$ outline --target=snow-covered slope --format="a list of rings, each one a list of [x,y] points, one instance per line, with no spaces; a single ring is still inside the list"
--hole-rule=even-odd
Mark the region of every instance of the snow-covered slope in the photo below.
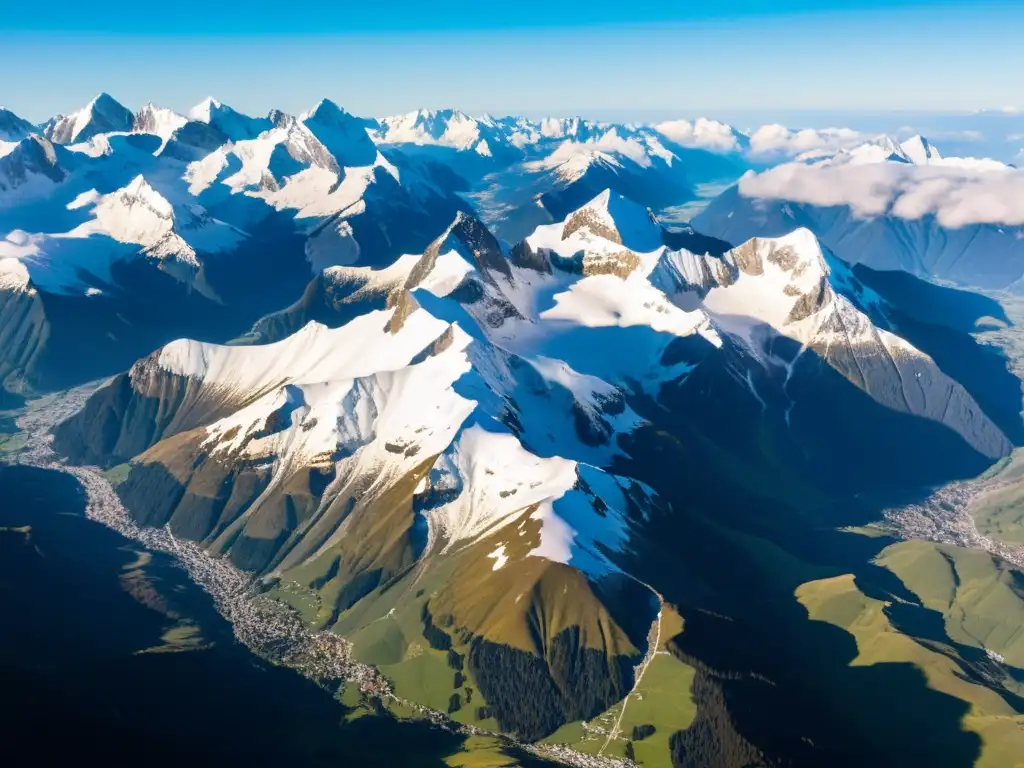
[[[198,252],[209,254],[234,249],[246,235],[209,217],[201,207],[193,205],[175,207],[139,175],[126,187],[106,195],[84,193],[73,202],[75,210],[90,210],[91,217],[70,231],[49,235],[33,235],[20,231],[11,232],[0,244],[0,271],[10,273],[20,271],[35,287],[53,293],[98,291],[112,282],[111,267],[116,261],[142,256],[158,262],[163,270],[200,290],[207,290],[202,278]]]
[[[216,128],[233,141],[238,141],[256,138],[261,133],[271,127],[269,118],[253,118],[238,112],[231,107],[220,102],[212,97],[208,97],[190,110],[188,115],[189,119],[209,125]]]
[[[995,459],[1011,450],[1010,442],[960,385],[944,373],[929,356],[871,320],[868,313],[884,319],[887,308],[881,298],[854,278],[847,265],[826,254],[810,231],[802,228],[780,238],[751,240],[718,259],[668,252],[651,278],[685,307],[697,299],[717,329],[741,345],[767,367],[783,371],[788,385],[804,354],[815,355],[884,407],[938,422],[954,431],[981,454]],[[775,339],[780,336],[796,344],[780,348]]]
[[[0,142],[18,142],[37,130],[35,126],[4,107],[0,106]]]
[[[38,134],[31,134],[15,143],[0,147],[0,203],[6,208],[15,207],[19,202],[46,196],[68,176],[61,161],[67,159],[66,154]]]
[[[392,144],[437,145],[459,150],[469,150],[483,157],[491,157],[495,151],[503,148],[507,140],[497,123],[489,117],[473,118],[457,110],[447,109],[443,110],[418,110],[402,115],[382,119],[375,134],[378,142]]]
[[[925,165],[933,161],[941,160],[942,156],[936,148],[924,137],[920,135],[916,135],[900,144],[900,148],[903,154],[913,163],[919,165]]]
[[[149,103],[135,113],[133,121],[132,130],[136,132],[153,134],[159,136],[166,141],[188,122],[188,118],[169,109]]]
[[[372,165],[376,158],[377,152],[369,133],[367,121],[350,114],[331,101],[324,99],[313,110],[301,116],[300,120],[306,127],[327,149],[341,167],[360,167]]]
[[[49,121],[44,128],[44,135],[55,144],[71,144],[84,142],[102,133],[131,131],[134,117],[130,111],[106,93],[100,93],[83,108],[67,116],[58,116]]]
[[[995,161],[944,157],[927,140],[917,136],[901,144],[876,142],[847,149],[825,158],[784,164],[758,174],[750,174],[715,200],[693,221],[698,231],[736,243],[755,236],[778,236],[798,226],[809,228],[843,260],[882,270],[902,270],[924,277],[932,277],[985,288],[1018,290],[1024,270],[1024,215],[1013,202],[1024,187],[1024,172]]]

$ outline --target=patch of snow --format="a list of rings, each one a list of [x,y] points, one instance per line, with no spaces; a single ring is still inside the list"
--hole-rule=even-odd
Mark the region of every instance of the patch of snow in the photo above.
[[[496,560],[491,571],[497,571],[507,562],[508,558],[505,552],[505,546],[502,544],[497,547],[493,552],[487,555],[487,557]]]

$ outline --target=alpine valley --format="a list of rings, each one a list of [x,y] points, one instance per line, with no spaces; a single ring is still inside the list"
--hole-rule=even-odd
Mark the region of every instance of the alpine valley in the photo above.
[[[175,556],[235,575],[244,588],[225,596],[198,578],[244,642],[257,615],[288,616],[291,638],[252,648],[266,660],[296,667],[379,727],[345,725],[345,739],[396,734],[349,754],[352,765],[809,766],[1008,766],[1024,757],[1024,535],[1015,449],[1024,444],[1019,354],[1012,340],[1024,267],[1024,219],[1006,199],[1024,190],[1021,170],[994,160],[944,157],[928,140],[763,127],[747,133],[710,119],[641,125],[419,111],[381,119],[358,118],[326,99],[305,114],[250,117],[210,98],[183,115],[150,103],[134,113],[104,93],[79,110],[36,125],[0,109],[0,457],[79,477],[87,515],[163,553],[134,566],[133,596],[177,627],[172,650],[189,655],[234,646],[215,616],[181,634],[185,586],[159,597],[169,577],[137,576]],[[275,740],[276,747],[240,748],[234,760],[329,764]],[[299,635],[344,654],[343,672],[328,674],[293,649]],[[25,558],[37,523],[11,520],[0,531]],[[274,717],[267,686],[246,727],[225,719],[224,729],[261,728]],[[399,748],[403,732],[424,740],[416,762]],[[36,499],[39,476],[27,475],[14,499]],[[26,576],[0,570],[0,594]],[[220,670],[246,665],[223,650]],[[270,613],[226,609],[235,600]]]

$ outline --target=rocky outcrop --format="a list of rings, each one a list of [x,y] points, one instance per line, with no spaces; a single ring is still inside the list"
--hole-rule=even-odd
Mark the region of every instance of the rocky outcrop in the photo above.
[[[619,245],[623,244],[621,236],[615,227],[604,220],[595,212],[587,207],[574,213],[567,218],[562,230],[562,240],[567,239],[580,230],[586,230],[597,236]]]
[[[155,353],[135,364],[129,372],[117,376],[88,400],[82,412],[55,428],[55,449],[76,463],[109,466],[131,460],[165,438],[209,423],[238,407],[228,392],[206,387],[198,379],[173,373],[159,366],[159,353]]]
[[[56,144],[68,144],[84,142],[102,133],[115,132],[131,132],[135,117],[129,110],[105,93],[101,93],[87,105],[77,112],[67,116],[59,116],[50,121],[44,129],[45,136]]]
[[[931,278],[991,290],[1008,290],[1019,294],[1023,289],[1021,281],[1022,227],[980,223],[946,228],[931,214],[912,219],[887,214],[865,218],[851,208],[843,206],[819,206],[783,200],[762,200],[742,195],[737,186],[724,192],[693,220],[700,232],[736,243],[755,237],[778,237],[800,227],[807,227],[839,258],[852,265],[862,264],[876,270],[901,270],[920,277]]]
[[[26,286],[14,285],[5,288],[0,281],[0,388],[13,392],[23,391],[26,387],[26,380],[32,381],[34,370],[49,334],[49,326],[41,299],[37,291]]]
[[[11,152],[0,157],[0,192],[17,189],[26,185],[36,178],[55,184],[62,182],[68,174],[61,165],[57,150],[51,142],[35,133],[22,140]]]

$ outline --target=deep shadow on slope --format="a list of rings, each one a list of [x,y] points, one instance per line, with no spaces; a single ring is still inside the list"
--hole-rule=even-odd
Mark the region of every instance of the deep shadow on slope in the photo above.
[[[561,221],[569,214],[591,201],[604,190],[609,189],[650,208],[659,209],[684,203],[697,198],[685,174],[673,174],[667,171],[662,173],[657,183],[642,174],[633,174],[626,170],[611,167],[602,162],[595,162],[588,167],[584,174],[568,183],[561,179],[549,189],[542,192],[536,200],[550,213],[554,221]]]
[[[710,459],[696,450],[703,442],[753,468],[761,467],[760,477],[769,485],[798,480],[826,496],[892,488],[915,488],[978,475],[994,461],[973,449],[952,429],[936,421],[886,407],[843,376],[811,348],[800,352],[798,343],[779,336],[773,342],[773,355],[791,361],[789,375],[784,368],[767,369],[728,339],[719,352],[706,358],[688,377],[663,388],[656,407],[638,400],[635,407],[655,425],[688,444],[696,462]],[[862,369],[879,376],[896,377],[895,372],[881,366]],[[707,493],[709,502],[717,498],[720,488],[702,486],[694,490]],[[873,520],[869,511],[860,524]]]
[[[158,269],[154,262],[142,257],[115,262],[111,268],[113,284],[104,285],[99,295],[39,293],[49,329],[39,359],[25,375],[29,385],[40,391],[68,388],[127,369],[134,361],[178,337],[221,343],[248,330],[259,317],[299,297],[311,274],[292,224],[285,230],[264,225],[234,253],[206,255],[205,279],[216,297],[207,297]]]
[[[880,272],[858,264],[852,271],[864,284],[878,292],[896,311],[887,311],[884,318],[873,318],[933,358],[940,368],[964,387],[1014,444],[1024,444],[1024,424],[1020,418],[1022,385],[1004,351],[992,345],[979,343],[971,334],[997,324],[1012,325],[1000,303],[993,298],[968,291],[933,284],[904,272]]]
[[[28,374],[28,381],[39,390],[62,389],[114,374],[127,368],[140,357],[174,338],[186,336],[207,340],[221,338],[245,327],[222,306],[188,289],[173,278],[142,263],[121,262],[113,266],[116,279],[124,288],[107,287],[103,295],[93,296],[40,293],[51,332],[38,362]]]
[[[853,637],[843,629],[809,618],[792,594],[797,583],[858,570],[891,539],[871,539],[814,527],[809,520],[794,519],[777,506],[748,496],[732,509],[728,528],[715,520],[722,508],[693,505],[685,489],[669,481],[666,491],[672,493],[673,513],[651,521],[644,546],[630,564],[640,576],[656,586],[684,617],[685,629],[669,646],[674,654],[698,670],[693,689],[699,715],[690,728],[672,737],[675,766],[805,765],[810,766],[917,765],[972,766],[980,751],[980,738],[961,729],[960,722],[969,708],[964,702],[930,689],[922,673],[910,664],[849,666],[858,653]],[[787,556],[786,550],[816,553],[816,562],[810,565]],[[708,482],[725,484],[727,479],[707,473]],[[657,473],[649,455],[636,458]],[[721,505],[738,504],[726,491]]]
[[[266,664],[235,642],[229,625],[215,613],[210,599],[161,553],[138,571],[139,547],[82,516],[83,500],[76,481],[68,475],[22,467],[0,467],[0,526],[32,526],[28,533],[0,530],[0,607],[6,620],[0,625],[0,676],[7,701],[18,703],[6,712],[0,740],[0,757],[33,754],[42,762],[97,757],[110,764],[180,764],[194,761],[232,765],[444,766],[443,757],[458,751],[462,738],[421,723],[403,723],[383,714],[344,721],[345,709],[326,692],[291,671]],[[162,644],[161,635],[176,622],[173,615],[198,624],[206,647],[187,651],[136,653]]]
[[[922,498],[929,491],[922,487],[976,474],[991,463],[945,426],[882,407],[807,350],[808,356],[786,390],[791,418],[784,420],[779,391],[768,397],[768,381],[757,382],[765,407],[735,374],[740,361],[725,354],[705,360],[683,384],[664,392],[658,408],[637,400],[632,405],[654,423],[623,445],[632,457],[615,469],[648,482],[668,499],[674,511],[650,519],[627,567],[660,591],[684,616],[685,630],[671,642],[672,652],[699,671],[693,689],[700,713],[690,728],[673,736],[674,761],[679,766],[807,765],[812,766],[913,765],[972,766],[980,751],[980,737],[961,728],[968,704],[929,688],[923,674],[911,664],[849,665],[858,654],[854,639],[845,629],[810,619],[793,594],[801,583],[851,572],[867,595],[885,600],[907,591],[883,578],[869,561],[894,540],[838,531],[878,520],[886,507]],[[938,640],[968,655],[972,652],[950,642],[918,603],[889,615],[895,625],[913,636]],[[964,670],[976,682],[985,682],[974,670]]]
[[[875,270],[863,264],[857,264],[852,267],[854,275],[866,285],[877,292],[908,316],[920,322],[943,325],[968,334],[979,329],[979,321],[986,320],[1009,324],[1010,320],[998,300],[969,290],[934,284],[907,272]]]

